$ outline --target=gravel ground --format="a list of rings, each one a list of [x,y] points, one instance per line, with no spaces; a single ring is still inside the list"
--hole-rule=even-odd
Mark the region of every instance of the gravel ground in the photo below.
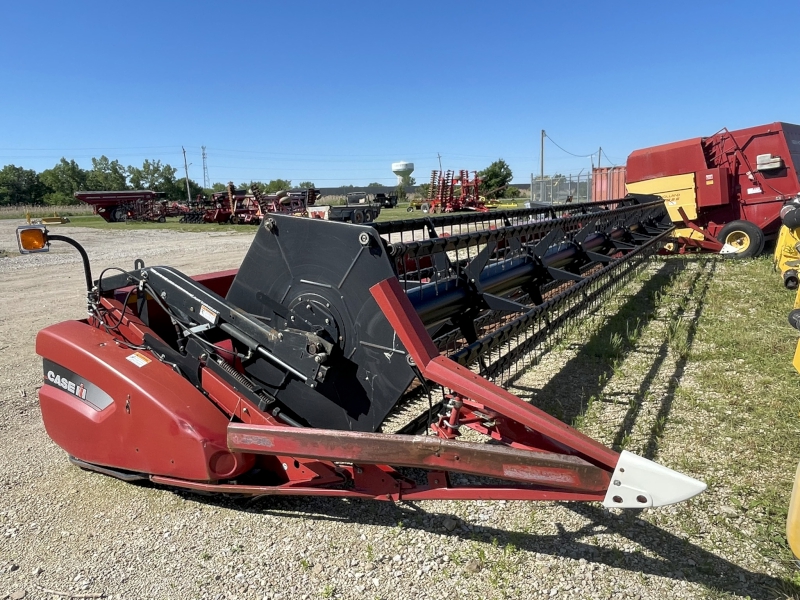
[[[745,537],[731,541],[715,528],[715,519],[740,519],[731,507],[714,503],[714,491],[683,505],[642,512],[607,511],[595,504],[499,502],[422,502],[415,505],[319,498],[269,498],[245,501],[180,493],[145,485],[128,484],[71,466],[64,452],[49,440],[42,425],[35,395],[41,379],[41,364],[33,349],[36,331],[51,323],[84,316],[80,259],[70,249],[55,248],[50,254],[0,257],[0,599],[84,597],[139,599],[385,598],[659,598],[776,597],[784,567],[758,555]],[[639,342],[609,378],[591,366],[577,345],[564,344],[515,383],[515,392],[545,406],[557,399],[564,416],[574,416],[589,404],[582,428],[607,444],[628,436],[629,448],[679,470],[690,418],[673,427],[672,418],[689,410],[671,396],[685,366],[665,344],[665,329],[674,315],[664,307],[643,324]],[[140,256],[148,264],[169,264],[192,274],[238,266],[252,235],[130,231],[125,233],[65,227],[58,232],[74,236],[87,246],[95,270],[113,265],[128,267]],[[0,249],[15,250],[14,221],[0,221]],[[648,283],[642,282],[629,295],[642,294]],[[659,421],[667,405],[671,420]],[[654,262],[652,273],[669,267]],[[703,270],[695,278],[712,277]]]

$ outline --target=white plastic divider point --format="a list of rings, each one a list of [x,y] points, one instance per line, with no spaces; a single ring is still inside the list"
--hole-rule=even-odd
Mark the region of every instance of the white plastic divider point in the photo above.
[[[606,508],[643,508],[669,505],[686,500],[704,491],[707,487],[705,483],[675,471],[627,451],[622,451],[603,503]]]

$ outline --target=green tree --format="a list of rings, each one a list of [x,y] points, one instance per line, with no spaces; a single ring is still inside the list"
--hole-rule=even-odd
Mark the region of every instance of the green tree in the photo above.
[[[513,186],[508,186],[505,191],[505,197],[510,198],[517,198],[521,196],[521,193],[519,189]]]
[[[480,190],[483,195],[489,198],[495,198],[506,197],[508,184],[511,182],[513,176],[512,171],[508,164],[502,159],[498,159],[478,174],[482,180]]]
[[[406,187],[416,185],[416,180],[409,175],[405,175],[397,186],[395,191],[399,201],[405,201],[407,197]]]
[[[45,187],[40,181],[36,171],[12,165],[5,165],[0,172],[0,205],[19,204],[41,204],[46,191]]]
[[[62,157],[59,163],[52,168],[45,170],[39,174],[40,181],[47,190],[43,197],[44,203],[50,205],[61,205],[74,204],[78,202],[74,197],[74,193],[85,188],[88,175],[87,171],[83,169],[73,160],[68,161]]]
[[[103,155],[99,158],[92,158],[92,168],[88,173],[86,183],[87,189],[98,191],[115,191],[128,189],[126,170],[117,160],[110,161],[106,156]]]
[[[371,183],[370,183],[366,186],[367,188],[380,187],[385,187],[384,184],[382,184],[377,182],[373,182]]]
[[[210,189],[212,193],[221,192],[226,190],[227,189],[227,185],[223,183],[219,182],[215,182],[217,183],[213,183],[211,188]]]
[[[141,168],[130,166],[127,168],[127,172],[130,185],[133,189],[142,190],[149,190],[168,193],[171,192],[176,184],[176,177],[177,169],[168,164],[162,164],[160,160],[151,161],[146,158]]]
[[[300,183],[298,187],[310,189],[311,188],[316,188],[315,184],[309,181],[305,181]]]
[[[169,201],[178,201],[185,202],[187,199],[186,182],[185,178],[175,179],[173,184],[167,189],[158,191],[164,191],[165,195],[164,198]],[[199,195],[201,196],[205,195],[205,191],[202,186],[189,178],[189,198],[193,201]]]
[[[287,190],[291,189],[291,180],[276,179],[270,181],[265,187],[265,191],[269,194],[277,192],[283,190]]]

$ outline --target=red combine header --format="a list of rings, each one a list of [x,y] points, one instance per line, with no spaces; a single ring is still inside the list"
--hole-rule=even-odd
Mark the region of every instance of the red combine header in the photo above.
[[[139,259],[131,270],[106,270],[94,281],[86,254],[76,241],[30,225],[17,230],[21,252],[46,251],[51,241],[64,241],[78,248],[84,258],[89,318],[51,325],[37,334],[36,351],[43,359],[43,383],[39,395],[45,429],[78,466],[129,481],[148,480],[168,487],[241,495],[320,495],[388,500],[487,499],[596,501],[616,508],[642,508],[679,502],[705,490],[705,484],[633,454],[609,448],[503,389],[560,328],[595,309],[654,254],[673,229],[660,198],[634,197],[606,203],[462,214],[358,225],[278,214],[266,215],[239,270],[191,278],[171,267],[146,266]]]
[[[672,222],[685,225],[676,232],[679,248],[694,247],[745,257],[757,255],[762,251],[765,240],[776,235],[780,227],[780,212],[783,205],[800,194],[798,171],[800,164],[800,126],[778,122],[772,124],[731,131],[724,129],[707,138],[696,138],[634,151],[627,159],[627,186],[628,192],[662,195]]]

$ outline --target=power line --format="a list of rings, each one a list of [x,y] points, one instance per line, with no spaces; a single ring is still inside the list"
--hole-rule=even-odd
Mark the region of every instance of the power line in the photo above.
[[[331,182],[344,182],[351,183],[358,178],[328,178],[308,177],[309,181],[313,179],[316,182],[326,181]],[[360,177],[360,179],[369,179],[376,182],[379,181],[392,181],[386,184],[387,187],[394,187],[396,184],[392,178],[380,177]],[[241,177],[239,178],[244,180],[249,179],[255,181],[262,181],[267,178],[262,179],[258,179],[250,177]],[[303,179],[305,178],[293,178],[290,180]]]
[[[0,155],[0,159],[54,159],[67,158],[62,152],[61,154],[45,155],[22,155],[18,154],[4,155]],[[135,154],[117,154],[110,158],[114,160],[121,158],[142,157],[143,155],[139,153]],[[70,160],[90,158],[98,158],[98,154],[76,155],[70,155]],[[173,155],[180,156],[180,152],[176,151]],[[161,156],[171,155],[174,153],[164,154],[162,152]]]
[[[386,154],[354,154],[338,153],[334,154],[316,153],[302,153],[276,152],[252,150],[234,149],[229,149],[210,147],[217,152],[227,152],[243,154],[253,154],[265,156],[283,156],[316,157],[332,157],[336,158],[343,157],[359,158],[362,157],[371,157],[376,158],[381,157],[389,159],[395,158],[399,155],[412,155],[416,157],[431,158],[436,158],[437,153],[401,152],[394,152]]]
[[[604,150],[603,149],[602,153],[606,158],[611,165],[614,166],[619,166],[611,160],[608,156]]]
[[[177,146],[173,145],[167,146],[152,146],[130,147],[108,147],[104,146],[96,147],[47,147],[31,148],[9,147],[0,147],[0,151],[9,152],[47,152],[68,153],[76,151],[97,151],[101,152],[112,151],[156,150],[164,150],[168,149],[176,151]]]
[[[248,154],[269,157],[299,157],[314,161],[316,157],[338,159],[338,162],[346,162],[350,160],[358,160],[364,158],[372,158],[376,161],[385,159],[394,160],[400,155],[412,157],[418,160],[427,158],[435,160],[439,159],[439,153],[421,152],[395,152],[384,154],[358,154],[338,153],[334,154],[320,153],[299,153],[279,152],[233,149],[227,149],[211,147],[210,149],[215,151],[215,157],[221,153]],[[466,158],[493,159],[498,155],[476,155],[452,153],[447,153],[447,157]],[[516,159],[530,159],[529,155],[505,155],[505,158]]]
[[[545,137],[547,137],[553,144],[564,152],[572,156],[582,158],[592,158],[595,153],[584,155],[578,155],[566,150],[558,144],[549,135],[545,133]]]
[[[419,159],[423,158],[438,159],[438,153],[426,151],[401,151],[378,154],[351,154],[339,152],[335,153],[291,153],[283,151],[271,151],[206,147],[216,153],[225,152],[266,156],[274,156],[338,158],[384,158],[392,160],[401,155],[413,156]],[[113,147],[107,146],[81,147],[58,146],[44,147],[0,147],[0,152],[41,152],[58,153],[74,151],[124,151],[147,150],[161,150],[168,149],[172,150],[177,154],[181,154],[181,146],[175,145]],[[495,155],[483,155],[457,154],[448,153],[448,156],[464,158],[477,158],[490,159]],[[530,156],[506,155],[506,158],[515,158],[524,159]],[[51,156],[45,154],[45,159]]]

